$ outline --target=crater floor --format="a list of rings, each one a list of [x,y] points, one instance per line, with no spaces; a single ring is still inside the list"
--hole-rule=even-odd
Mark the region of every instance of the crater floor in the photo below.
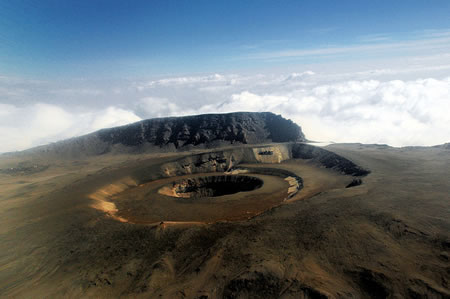
[[[246,192],[261,188],[265,181],[253,176],[227,174],[229,175],[210,175],[181,179],[159,189],[157,193],[179,198],[195,198],[216,197],[233,194],[241,192]]]
[[[157,180],[135,187],[118,194],[112,198],[118,209],[117,215],[134,223],[158,223],[162,221],[173,221],[210,223],[220,221],[233,221],[247,219],[283,202],[287,198],[289,183],[282,178],[256,174],[250,174],[262,184],[258,189],[214,197],[210,196],[192,197],[174,197],[172,188],[167,187],[173,185],[174,179],[179,182],[185,180],[197,180],[209,176],[214,176],[214,173],[202,174],[204,173]]]

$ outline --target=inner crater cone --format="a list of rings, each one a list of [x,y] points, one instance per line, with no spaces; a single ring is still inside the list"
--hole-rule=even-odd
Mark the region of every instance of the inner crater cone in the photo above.
[[[220,176],[211,176],[192,178],[183,179],[172,183],[171,190],[173,192],[163,192],[173,197],[190,198],[215,197],[226,195],[255,190],[261,188],[264,183],[261,179],[252,176],[232,175],[224,175]]]
[[[229,174],[206,173],[202,174],[192,174],[174,178],[165,178],[142,184],[119,193],[111,198],[117,209],[116,216],[126,220],[131,223],[144,223],[148,224],[165,222],[213,223],[219,221],[240,221],[258,215],[264,211],[280,204],[285,200],[288,194],[289,183],[283,177],[260,174]]]

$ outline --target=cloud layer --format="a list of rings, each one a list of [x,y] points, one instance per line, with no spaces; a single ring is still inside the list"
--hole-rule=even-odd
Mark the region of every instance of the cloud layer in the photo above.
[[[57,106],[43,103],[36,104],[20,108],[12,105],[0,104],[0,152],[5,152],[26,149],[32,147],[88,133],[103,128],[117,126],[141,120],[133,112],[114,107],[109,107],[96,111],[74,112],[69,111]]]
[[[232,95],[229,101],[220,106],[218,110],[222,112],[231,111],[236,107],[240,107],[244,110],[259,111],[267,110],[279,113],[292,119],[303,126],[308,137],[317,140],[341,142],[386,143],[394,146],[415,145],[430,145],[450,141],[450,118],[447,112],[450,108],[450,80],[426,79],[406,82],[399,80],[384,82],[374,80],[366,81],[351,81],[332,84],[319,85],[308,88],[302,88],[279,94],[259,94],[246,91]]]
[[[450,141],[450,77],[399,80],[404,70],[378,69],[373,71],[357,72],[349,74],[325,74],[318,72],[306,71],[284,74],[223,75],[217,74],[202,76],[174,77],[147,81],[122,82],[113,86],[106,84],[96,90],[81,84],[68,90],[65,86],[58,88],[48,83],[30,83],[0,79],[0,96],[10,101],[2,104],[0,99],[0,152],[19,150],[33,146],[87,133],[102,128],[125,124],[145,118],[240,111],[269,111],[280,114],[295,121],[303,127],[308,139],[322,141],[376,143],[384,143],[395,146],[420,145],[433,145]],[[38,94],[40,100],[32,102],[26,98],[26,94]],[[68,97],[81,99],[75,104],[63,100]]]

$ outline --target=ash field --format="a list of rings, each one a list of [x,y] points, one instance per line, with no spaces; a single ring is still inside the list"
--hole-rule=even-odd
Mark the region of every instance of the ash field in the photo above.
[[[0,297],[27,298],[112,298],[121,297],[144,298],[450,298],[450,146],[392,148],[386,145],[334,144],[322,148],[310,145],[298,125],[273,113],[246,113],[242,112],[147,120],[15,153],[0,155]]]

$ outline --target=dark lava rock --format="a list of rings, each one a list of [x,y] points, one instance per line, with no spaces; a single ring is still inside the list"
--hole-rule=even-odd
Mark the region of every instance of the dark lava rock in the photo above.
[[[359,271],[350,271],[349,274],[354,277],[354,279],[358,286],[361,288],[362,292],[368,295],[372,298],[385,298],[389,297],[390,293],[389,288],[385,285],[388,283],[387,278],[383,273],[376,272],[369,269],[362,269]]]
[[[360,179],[353,179],[352,182],[347,185],[346,188],[349,188],[361,185],[362,184],[362,180]]]
[[[34,164],[26,161],[27,162],[21,162],[14,166],[15,167],[3,168],[5,169],[0,169],[0,173],[5,174],[16,176],[21,175],[30,175],[41,172],[46,170],[49,166],[47,165]]]
[[[324,149],[307,144],[298,143],[293,145],[292,150],[292,154],[293,158],[300,159],[309,159],[315,161],[325,167],[328,168],[334,169],[348,175],[357,176],[364,176],[370,173],[370,171],[362,168],[351,161],[337,154]]]
[[[194,116],[150,119],[125,126],[101,130],[97,134],[101,140],[113,144],[118,143],[129,146],[136,146],[145,143],[162,146],[172,143],[177,148],[189,145],[196,145],[218,141],[226,141],[232,143],[238,142],[244,144],[250,144],[268,141],[277,142],[300,141],[306,141],[300,127],[291,121],[272,113],[256,113],[238,112],[240,113],[198,115]]]
[[[28,150],[34,153],[49,153],[69,156],[92,155],[97,155],[109,152],[154,152],[184,150],[188,150],[194,147],[202,147],[206,148],[232,144],[256,144],[270,142],[302,142],[306,140],[300,126],[289,120],[269,112],[254,113],[250,112],[238,112],[225,114],[210,114],[180,117],[173,117],[149,119],[123,126],[101,130],[87,135],[70,139]]]
[[[257,154],[262,155],[273,155],[273,151],[261,151]]]

